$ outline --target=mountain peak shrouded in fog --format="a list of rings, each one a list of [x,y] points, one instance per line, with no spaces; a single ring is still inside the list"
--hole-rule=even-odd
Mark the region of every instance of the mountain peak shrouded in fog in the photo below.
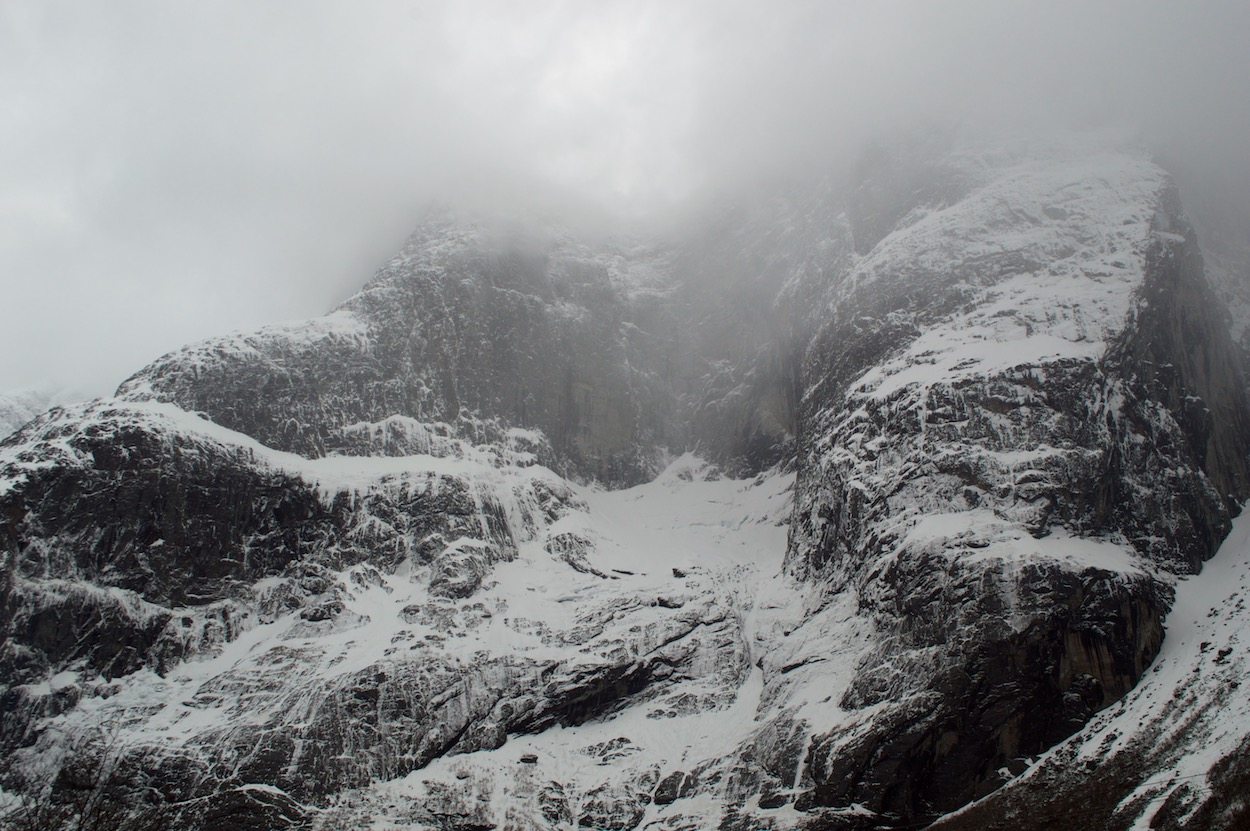
[[[0,829],[36,813],[64,826],[93,804],[106,805],[99,828],[332,830],[370,824],[431,829],[906,829],[975,814],[1038,830],[1077,814],[1099,828],[1152,824],[1166,831],[1240,827],[1250,693],[1242,691],[1246,528],[1234,519],[1250,490],[1250,415],[1243,356],[1224,323],[1245,307],[1219,301],[1172,178],[1137,135],[1110,131],[924,129],[899,131],[813,176],[758,168],[650,234],[535,204],[464,198],[425,213],[391,257],[329,314],[191,341],[137,370],[110,397],[48,409],[0,444]]]
[[[318,0],[307,4],[227,3],[203,7],[147,2],[49,4],[19,0],[0,9],[0,177],[1,389],[55,383],[105,391],[133,367],[196,336],[321,312],[342,299],[402,241],[428,201],[475,201],[503,209],[540,203],[583,222],[667,224],[695,204],[777,180],[850,170],[866,144],[929,125],[1031,132],[1120,126],[1173,160],[1188,205],[1219,204],[1221,217],[1244,217],[1248,178],[1242,147],[1250,132],[1244,4],[1004,3],[731,2],[643,3],[390,2],[360,6]]]
[[[1239,515],[1250,496],[1250,95],[1245,2],[1190,3],[810,0],[281,2],[13,1],[0,5],[0,674],[0,830],[46,828],[330,831],[341,828],[860,831],[925,827],[1245,829],[1250,752],[1248,523]]]

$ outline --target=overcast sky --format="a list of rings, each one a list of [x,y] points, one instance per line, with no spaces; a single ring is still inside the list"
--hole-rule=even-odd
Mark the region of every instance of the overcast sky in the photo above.
[[[864,139],[926,122],[997,122],[1026,127],[1128,125],[1195,163],[1215,187],[1244,194],[1250,126],[1250,4],[1234,0],[935,1],[740,0],[433,2],[5,0],[0,8],[0,390],[43,384],[102,394],[155,356],[200,337],[324,312],[358,286],[396,248],[427,201],[470,192],[484,198],[579,200],[628,215],[652,214],[703,190],[799,161],[813,165],[849,155]]]

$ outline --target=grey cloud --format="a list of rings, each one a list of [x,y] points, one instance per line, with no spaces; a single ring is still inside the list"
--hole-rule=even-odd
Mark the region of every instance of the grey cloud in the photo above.
[[[1250,177],[1242,146],[1250,133],[1250,105],[1243,89],[1250,65],[1241,40],[1250,20],[1242,2],[856,2],[731,0],[672,2],[176,2],[15,2],[0,11],[0,389],[49,381],[102,391],[163,350],[215,332],[319,313],[357,286],[399,242],[425,202],[438,198],[572,201],[635,216],[653,215],[682,200],[780,173],[831,169],[846,163],[866,140],[923,122],[1026,129],[1126,125],[1166,152],[1227,216],[1243,216]]]

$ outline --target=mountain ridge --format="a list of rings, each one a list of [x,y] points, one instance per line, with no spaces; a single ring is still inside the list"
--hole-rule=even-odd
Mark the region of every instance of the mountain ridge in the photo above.
[[[205,341],[161,358],[122,384],[115,398],[50,411],[0,443],[0,587],[6,792],[65,793],[53,761],[68,747],[125,762],[113,798],[157,813],[179,828],[347,827],[372,820],[429,828],[914,828],[996,790],[1133,688],[1161,648],[1175,581],[1213,555],[1250,490],[1250,409],[1239,359],[1203,274],[1202,256],[1165,173],[1139,152],[1072,140],[1041,144],[901,146],[872,157],[844,202],[820,187],[717,222],[680,242],[589,246],[564,233],[443,215],[421,228],[360,292],[325,318]]]

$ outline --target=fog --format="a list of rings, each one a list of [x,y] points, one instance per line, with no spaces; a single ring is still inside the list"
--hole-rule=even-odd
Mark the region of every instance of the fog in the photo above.
[[[1244,45],[1250,13],[1244,2],[875,2],[704,0],[653,2],[230,2],[6,0],[0,13],[0,389],[51,385],[99,395],[163,351],[211,334],[321,313],[356,289],[397,246],[430,200],[554,206],[575,215],[656,220],[709,193],[723,193],[778,174],[806,175],[848,163],[866,141],[929,124],[1013,130],[1114,127],[1132,132],[1176,165],[1184,193],[1235,230],[1247,227],[1250,51]]]

